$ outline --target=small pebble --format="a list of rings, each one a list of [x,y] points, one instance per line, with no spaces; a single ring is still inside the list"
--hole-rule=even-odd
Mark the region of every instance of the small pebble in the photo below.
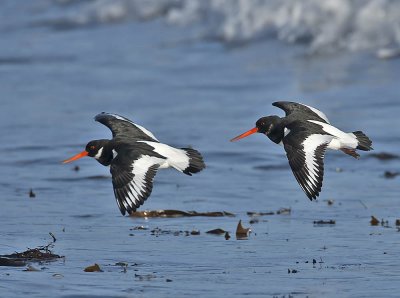
[[[379,225],[380,222],[379,221],[376,217],[372,216],[371,217],[370,224],[373,226]]]
[[[31,198],[37,197],[36,196],[36,194],[32,191],[34,190],[30,189],[29,196]]]

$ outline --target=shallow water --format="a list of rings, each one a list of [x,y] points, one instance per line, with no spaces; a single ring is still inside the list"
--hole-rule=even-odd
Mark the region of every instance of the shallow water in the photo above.
[[[0,267],[0,296],[123,297],[220,296],[368,297],[396,297],[400,287],[399,232],[394,223],[399,217],[399,177],[384,179],[384,171],[400,172],[400,159],[381,161],[364,152],[360,161],[336,152],[328,152],[326,159],[323,191],[317,203],[308,201],[293,177],[282,149],[260,135],[231,144],[229,139],[250,128],[260,116],[283,113],[270,104],[277,100],[297,100],[319,108],[327,114],[332,123],[347,131],[362,129],[374,142],[375,151],[399,155],[400,138],[398,134],[400,105],[398,83],[400,60],[380,61],[367,52],[352,53],[344,52],[327,55],[307,55],[306,45],[287,45],[272,39],[237,47],[193,37],[192,27],[168,26],[160,19],[145,22],[131,21],[80,26],[61,30],[49,18],[57,20],[61,8],[48,1],[38,1],[36,5],[28,5],[24,2],[5,1],[2,5],[3,26],[0,50],[0,124],[2,128],[0,185],[2,190],[0,216],[0,255],[48,244],[51,231],[57,239],[52,250],[66,258],[62,261],[32,265],[41,272],[25,272],[23,268]],[[60,161],[82,150],[89,140],[111,137],[109,130],[92,119],[101,111],[119,113],[148,128],[163,142],[180,147],[191,145],[203,153],[208,167],[203,173],[189,177],[172,170],[158,172],[152,195],[140,210],[168,209],[233,212],[235,217],[130,218],[121,216],[114,199],[108,169],[88,158],[71,165],[61,165]],[[290,207],[292,213],[260,217],[258,222],[251,224],[247,211],[276,211],[283,207]],[[235,230],[239,219],[253,231],[247,240],[235,240]],[[204,233],[217,227],[230,232],[231,239]],[[389,221],[387,226],[369,226],[370,215]],[[84,268],[98,262],[104,273],[85,273]],[[335,220],[335,225],[313,225],[315,220]],[[188,235],[173,232],[199,230],[201,235]],[[151,234],[156,227],[172,233]],[[28,198],[30,188],[36,193],[36,198]],[[131,230],[142,224],[147,230]],[[117,262],[127,262],[126,271]],[[328,199],[334,200],[333,206],[326,203]]]

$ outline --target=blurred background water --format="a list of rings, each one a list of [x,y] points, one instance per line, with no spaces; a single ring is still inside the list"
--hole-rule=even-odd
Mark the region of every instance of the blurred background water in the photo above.
[[[5,254],[48,243],[50,231],[56,235],[55,252],[65,256],[65,261],[42,265],[40,272],[24,272],[21,268],[0,267],[0,296],[126,297],[137,296],[149,297],[192,296],[206,297],[236,296],[351,297],[398,296],[400,277],[399,257],[400,234],[394,223],[399,217],[399,177],[385,179],[386,170],[396,175],[400,170],[399,153],[400,69],[400,2],[387,0],[351,1],[288,0],[284,1],[240,0],[39,0],[35,1],[3,0],[0,4],[0,121],[2,133],[0,162],[1,168],[0,253]],[[172,170],[157,173],[153,194],[141,209],[168,209],[233,212],[237,217],[212,218],[136,219],[120,216],[114,199],[108,170],[89,158],[78,161],[80,171],[73,171],[73,165],[61,165],[60,161],[82,150],[89,140],[112,137],[109,130],[92,119],[101,111],[119,113],[148,128],[163,142],[182,147],[190,145],[202,152],[209,167],[203,172],[190,178]],[[233,144],[228,139],[252,127],[260,116],[283,113],[270,104],[278,100],[300,101],[324,111],[333,124],[346,131],[362,130],[372,139],[376,154],[386,152],[398,157],[383,161],[366,152],[359,161],[338,152],[327,152],[323,190],[317,202],[309,202],[293,177],[282,149],[260,134]],[[238,220],[250,227],[247,211],[275,211],[282,207],[291,207],[291,214],[264,217],[250,225],[253,232],[246,241],[206,235],[207,230],[222,228],[234,234]],[[200,236],[151,235],[150,230],[157,227],[167,231],[200,230]],[[389,221],[388,227],[370,227],[369,222],[371,214]],[[98,262],[105,272],[92,274],[83,272],[84,267]],[[336,220],[333,226],[314,226],[313,220]],[[122,272],[117,262],[129,263],[127,272]],[[129,229],[143,224],[149,230],[133,231]],[[34,199],[27,196],[31,187],[37,195]]]

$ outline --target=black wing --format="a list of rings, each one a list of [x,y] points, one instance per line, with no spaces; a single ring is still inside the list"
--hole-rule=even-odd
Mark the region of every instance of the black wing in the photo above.
[[[324,171],[324,155],[327,147],[333,137],[328,135],[314,134],[309,134],[303,131],[297,132],[292,130],[283,140],[283,143],[291,169],[297,181],[310,200],[316,199],[319,196],[322,186]]]
[[[134,123],[128,119],[124,117],[120,116],[116,114],[104,113],[104,112],[95,116],[95,120],[103,124],[109,128],[112,132],[113,138],[117,140],[125,140],[127,139],[132,140],[136,140],[153,141],[158,142],[157,138],[149,131],[143,127],[139,125]]]
[[[283,101],[278,101],[280,102],[275,102],[271,104],[276,107],[280,108],[285,111],[287,117],[288,115],[300,113],[301,116],[306,115],[307,120],[312,120],[321,121],[325,123],[330,123],[326,115],[322,112],[317,109],[314,108],[303,104],[293,102]]]
[[[124,154],[119,153],[112,162],[110,168],[115,197],[119,208],[123,216],[127,212],[130,214],[143,204],[146,199],[150,196],[153,185],[153,179],[161,163],[165,160],[159,157],[148,155],[144,153],[138,154],[131,150],[129,156],[125,151]]]

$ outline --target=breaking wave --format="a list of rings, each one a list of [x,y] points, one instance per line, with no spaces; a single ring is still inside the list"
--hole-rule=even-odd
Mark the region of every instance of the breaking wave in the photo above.
[[[290,43],[306,43],[313,52],[328,52],[342,50],[354,51],[365,50],[376,50],[384,56],[397,51],[400,47],[400,1],[392,0],[90,0],[54,0],[69,11],[63,18],[74,25],[82,25],[117,22],[132,20],[147,20],[161,18],[165,20],[168,24],[181,25],[197,24],[201,31],[203,37],[217,39],[226,43],[250,43],[261,39],[274,38]]]

